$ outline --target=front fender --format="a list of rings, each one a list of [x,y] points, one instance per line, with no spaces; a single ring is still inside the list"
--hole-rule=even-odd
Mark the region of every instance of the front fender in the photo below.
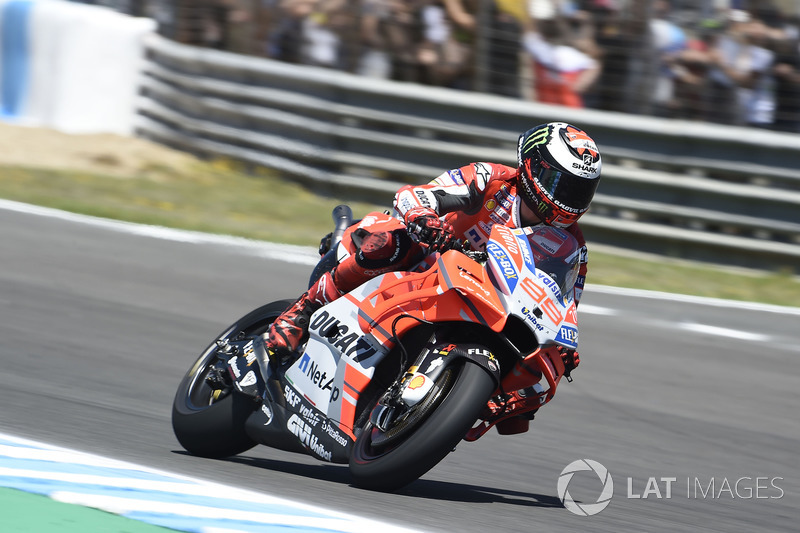
[[[496,386],[500,385],[500,365],[496,357],[483,345],[471,343],[441,343],[425,348],[426,351],[418,361],[417,365],[408,369],[414,373],[422,374],[434,381],[442,371],[460,359],[466,359],[482,367],[492,376]]]

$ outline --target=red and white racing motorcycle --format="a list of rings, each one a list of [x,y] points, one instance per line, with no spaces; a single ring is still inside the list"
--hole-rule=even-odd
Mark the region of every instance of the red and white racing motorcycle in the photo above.
[[[512,229],[495,225],[484,252],[452,250],[434,254],[432,265],[423,271],[395,272],[379,276],[316,311],[310,319],[310,337],[294,362],[280,369],[269,363],[261,336],[291,301],[277,301],[254,310],[226,329],[200,356],[179,385],[173,405],[173,429],[181,445],[194,455],[217,458],[239,454],[258,444],[305,453],[333,463],[348,463],[355,485],[378,490],[394,490],[417,479],[444,458],[461,440],[474,441],[502,420],[531,414],[551,400],[565,371],[563,353],[577,348],[578,334],[573,288],[578,271],[579,245],[569,233],[553,227]],[[332,249],[323,258],[311,280],[334,265],[337,257],[352,251],[350,208],[341,205],[333,214],[339,222]]]

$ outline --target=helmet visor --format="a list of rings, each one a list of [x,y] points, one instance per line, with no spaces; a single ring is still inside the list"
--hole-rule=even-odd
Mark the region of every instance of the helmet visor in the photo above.
[[[586,211],[590,204],[600,180],[580,177],[573,174],[540,164],[538,171],[532,178],[539,188],[541,192],[559,208],[571,214],[580,214]]]

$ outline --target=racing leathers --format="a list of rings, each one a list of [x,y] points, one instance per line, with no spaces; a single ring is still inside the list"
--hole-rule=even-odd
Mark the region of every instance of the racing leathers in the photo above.
[[[531,209],[526,209],[517,193],[518,172],[516,168],[494,163],[478,162],[445,172],[428,184],[403,186],[396,194],[393,202],[394,216],[372,212],[344,234],[351,253],[332,270],[324,275],[285,312],[275,320],[268,333],[267,346],[271,357],[278,363],[286,363],[306,339],[309,319],[315,310],[374,277],[392,271],[407,270],[423,259],[426,253],[424,246],[412,239],[402,221],[409,221],[409,213],[422,211],[438,215],[442,220],[442,226],[453,232],[457,238],[468,240],[473,248],[480,250],[484,248],[494,224],[517,228],[540,224],[538,220],[523,220],[523,212],[533,213]],[[582,249],[574,297],[576,305],[580,299],[587,269],[585,240],[577,223],[564,229],[575,237]]]
[[[402,220],[409,211],[420,208],[430,208],[451,225],[456,237],[467,239],[474,249],[481,250],[485,247],[493,225],[498,224],[512,228],[538,225],[540,221],[523,221],[521,199],[517,194],[517,182],[518,172],[516,168],[494,163],[479,162],[445,172],[428,184],[402,187],[395,196],[394,207],[397,216]],[[581,297],[587,270],[586,243],[579,225],[575,223],[564,229],[574,236],[581,248],[580,266],[574,294],[576,306]]]

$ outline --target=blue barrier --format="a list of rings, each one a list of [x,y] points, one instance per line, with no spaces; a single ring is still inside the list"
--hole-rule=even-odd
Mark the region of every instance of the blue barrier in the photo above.
[[[4,117],[15,117],[20,115],[25,104],[30,72],[30,38],[29,34],[30,18],[33,2],[29,0],[16,0],[5,4],[0,12],[0,113]]]

